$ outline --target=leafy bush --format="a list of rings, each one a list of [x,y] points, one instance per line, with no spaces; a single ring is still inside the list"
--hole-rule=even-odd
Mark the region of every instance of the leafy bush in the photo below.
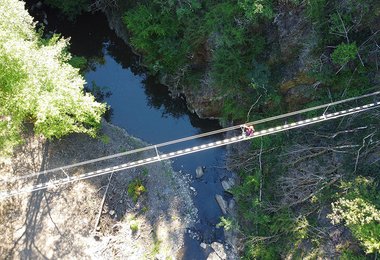
[[[240,8],[242,8],[245,17],[250,21],[255,22],[261,17],[269,19],[273,18],[274,14],[274,12],[272,6],[272,0],[238,0],[238,4]]]
[[[123,18],[127,28],[132,32],[131,41],[132,45],[138,50],[144,54],[144,63],[149,67],[152,72],[156,73],[160,71],[169,72],[173,72],[184,64],[186,58],[187,46],[182,45],[178,38],[181,33],[181,28],[175,14],[170,10],[159,10],[155,5],[138,5],[137,7],[126,12]]]
[[[25,122],[32,123],[37,134],[41,134],[48,138],[59,138],[72,132],[85,133],[94,136],[100,125],[101,117],[105,110],[105,106],[95,101],[93,96],[83,92],[84,81],[77,70],[67,63],[71,57],[66,51],[68,44],[67,40],[54,37],[49,41],[42,41],[39,34],[34,31],[34,22],[24,8],[24,3],[20,1],[0,0],[0,49],[0,116],[0,134],[1,138],[0,147],[1,152],[9,152],[16,143],[21,140],[20,133]]]
[[[380,252],[380,222],[379,197],[376,191],[378,185],[371,180],[363,177],[358,177],[353,182],[343,183],[343,187],[349,191],[345,196],[338,199],[336,202],[332,203],[332,213],[328,215],[328,216],[333,224],[343,223],[345,225],[350,229],[354,237],[359,240],[367,253],[371,253]]]
[[[325,0],[307,0],[307,10],[308,14],[312,21],[318,24],[318,26],[322,24],[320,23],[323,23],[324,15],[325,15],[324,11],[327,1]]]
[[[88,61],[85,57],[81,56],[74,56],[69,60],[69,64],[70,64],[74,67],[80,69],[80,71],[84,71],[87,67],[88,63]]]
[[[215,226],[219,227],[223,227],[226,230],[233,230],[238,228],[237,223],[234,219],[228,218],[229,217],[225,218],[223,215],[221,218],[220,216],[220,222]]]
[[[332,61],[336,64],[343,65],[352,60],[356,57],[358,50],[358,49],[355,42],[350,44],[342,43],[339,45],[337,47],[331,55]]]
[[[138,231],[139,227],[138,223],[134,220],[133,219],[130,225],[130,228],[132,232],[132,233],[136,233]]]
[[[133,201],[136,203],[138,199],[146,190],[145,186],[143,185],[141,180],[139,179],[134,179],[128,186],[128,190],[127,188],[128,194],[131,198],[132,196]]]

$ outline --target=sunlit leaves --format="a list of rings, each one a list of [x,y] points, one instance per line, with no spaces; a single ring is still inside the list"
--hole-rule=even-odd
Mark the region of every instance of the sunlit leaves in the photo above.
[[[270,0],[239,0],[238,3],[239,7],[244,11],[245,17],[249,20],[253,22],[257,21],[261,17],[265,18],[270,19],[274,16],[274,13],[272,7],[272,1]]]
[[[22,2],[10,0],[0,0],[0,109],[0,151],[9,151],[13,145],[20,140],[19,136],[25,122],[34,124],[35,131],[49,138],[58,138],[70,133],[79,132],[94,135],[100,123],[101,115],[104,111],[104,105],[95,102],[93,97],[83,93],[84,79],[79,75],[78,70],[67,63],[71,57],[65,50],[68,44],[66,40],[55,37],[48,41],[42,41],[34,30],[32,19],[25,10]]]
[[[362,177],[358,177],[352,182],[346,182],[342,183],[342,188],[348,191],[344,197],[338,199],[336,202],[332,203],[332,213],[328,215],[328,216],[333,224],[337,224],[342,223],[350,229],[354,237],[359,240],[367,253],[371,253],[380,252],[380,221],[379,196],[376,190],[377,185],[373,180]]]

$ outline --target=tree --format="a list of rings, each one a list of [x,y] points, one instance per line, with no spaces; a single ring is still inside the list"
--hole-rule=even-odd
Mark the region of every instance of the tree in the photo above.
[[[328,215],[328,216],[333,224],[337,224],[342,223],[349,228],[355,238],[359,240],[366,253],[376,253],[380,252],[380,214],[379,205],[378,184],[373,179],[360,176],[351,182],[344,182],[341,187],[345,189],[345,195],[332,204],[332,213]]]
[[[346,226],[350,229],[353,235],[360,241],[362,245],[365,249],[366,253],[371,253],[380,252],[380,211],[372,204],[366,201],[361,198],[350,199],[340,198],[338,201],[332,204],[332,212],[329,216],[334,224],[337,224],[341,222],[344,222]]]
[[[101,117],[105,110],[105,105],[96,102],[93,96],[84,92],[83,88],[85,81],[79,74],[79,70],[71,66],[68,62],[71,57],[67,52],[68,41],[58,37],[53,37],[48,41],[42,40],[40,35],[35,32],[35,26],[32,18],[24,8],[24,3],[20,1],[8,0],[0,0],[0,116],[0,153],[10,152],[13,146],[21,141],[20,133],[25,123],[32,123],[37,134],[41,134],[48,138],[59,138],[73,132],[84,133],[94,136],[97,129],[100,125]]]

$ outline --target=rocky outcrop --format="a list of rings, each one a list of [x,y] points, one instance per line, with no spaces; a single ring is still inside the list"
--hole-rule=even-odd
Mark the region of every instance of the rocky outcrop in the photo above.
[[[308,74],[316,59],[311,52],[316,46],[318,40],[313,32],[312,25],[306,15],[305,7],[301,5],[297,7],[285,2],[280,2],[278,7],[279,9],[273,23],[276,27],[268,30],[274,30],[278,33],[271,37],[273,49],[269,61],[270,64],[282,65],[280,70],[278,71],[281,76],[282,80],[278,87],[281,93],[285,98],[285,102],[292,108],[296,106],[310,101],[315,95],[315,91],[317,90],[318,82]]]
[[[122,39],[127,44],[129,44],[129,38],[128,33],[122,21],[123,11],[126,7],[124,1],[115,1],[115,5],[98,5],[97,8],[103,11],[107,18],[110,28],[115,31],[116,35]]]
[[[204,79],[199,82],[201,83],[197,86],[192,86],[180,84],[176,84],[176,77],[172,75],[166,75],[161,78],[160,82],[168,87],[171,93],[172,97],[176,97],[181,96],[185,97],[188,109],[192,112],[197,114],[201,118],[206,118],[215,119],[221,117],[221,113],[223,106],[223,98],[224,96],[221,92],[221,90],[214,87],[209,83],[208,75],[204,75]]]

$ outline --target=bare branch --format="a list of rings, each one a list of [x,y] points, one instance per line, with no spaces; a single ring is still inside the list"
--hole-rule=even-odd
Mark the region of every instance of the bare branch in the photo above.
[[[261,94],[252,106],[251,106],[247,114],[247,117],[246,121],[248,122],[249,121],[249,117],[250,113],[253,108],[258,102],[262,96]]]
[[[367,145],[368,145],[367,143],[367,139],[370,138],[369,144],[370,143],[372,142],[372,138],[374,135],[376,131],[375,131],[370,134],[364,137],[362,141],[362,146],[357,150],[357,154],[355,162],[355,165],[353,173],[356,173],[359,160],[361,150]]]

